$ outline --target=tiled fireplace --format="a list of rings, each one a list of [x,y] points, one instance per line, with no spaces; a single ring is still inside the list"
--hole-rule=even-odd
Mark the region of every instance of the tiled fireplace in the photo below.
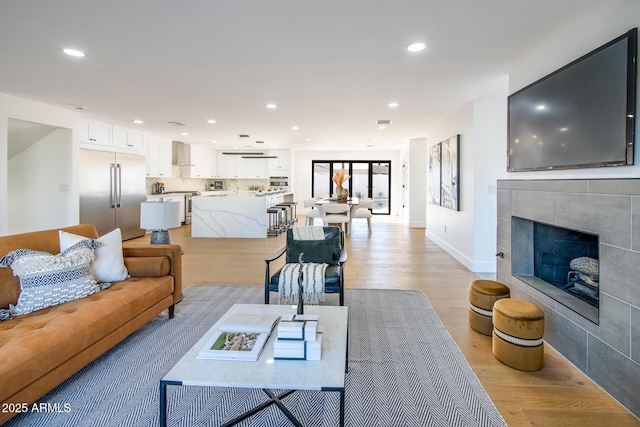
[[[540,291],[566,307],[595,323],[599,324],[599,242],[598,235],[543,223],[518,217],[511,216],[511,247],[512,275]],[[588,271],[590,265],[594,265],[594,271]]]
[[[531,301],[545,311],[545,341],[601,386],[636,415],[640,417],[640,395],[636,392],[640,379],[640,179],[606,179],[602,180],[502,180],[498,182],[498,254],[498,280],[510,286],[512,297]],[[575,270],[567,265],[577,258],[597,261],[598,273],[578,286],[582,292],[575,293]]]

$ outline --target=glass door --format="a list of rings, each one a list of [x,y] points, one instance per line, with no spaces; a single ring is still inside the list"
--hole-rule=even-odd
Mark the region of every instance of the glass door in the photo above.
[[[320,198],[335,194],[335,184],[332,179],[334,170],[344,168],[350,177],[344,186],[348,188],[350,197],[369,198],[374,199],[374,207],[371,211],[375,214],[390,215],[391,161],[320,161],[312,160],[312,197]]]
[[[331,194],[333,190],[330,166],[332,165],[328,162],[313,162],[312,173],[312,197],[318,198],[327,197]]]
[[[374,201],[373,214],[390,214],[390,162],[376,162],[378,163],[371,162],[371,179],[372,187],[371,196]]]

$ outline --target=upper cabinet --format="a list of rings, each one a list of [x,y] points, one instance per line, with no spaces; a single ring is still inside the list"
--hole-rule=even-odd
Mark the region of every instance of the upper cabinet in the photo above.
[[[291,168],[291,151],[284,149],[280,149],[276,150],[269,150],[269,155],[277,158],[269,159],[268,164],[268,174],[271,176],[288,176],[290,172]]]
[[[119,148],[130,149],[140,151],[144,150],[144,133],[131,129],[125,128],[120,126],[114,125],[112,131],[112,146]]]
[[[112,146],[112,125],[108,123],[87,119],[80,119],[80,127],[79,132],[80,142],[83,143],[106,146]]]
[[[148,139],[146,149],[146,176],[150,178],[166,178],[172,176],[172,142],[170,139],[148,136]]]
[[[139,131],[112,124],[91,119],[81,118],[79,121],[79,139],[80,143],[103,147],[104,150],[107,147],[129,151],[143,153],[145,149],[144,140],[144,134]]]

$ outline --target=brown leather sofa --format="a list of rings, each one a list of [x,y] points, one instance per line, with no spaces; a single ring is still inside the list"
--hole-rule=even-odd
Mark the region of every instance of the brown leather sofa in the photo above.
[[[46,308],[0,322],[0,421],[0,425],[15,416],[16,412],[27,407],[132,333],[167,308],[169,317],[173,317],[175,304],[182,298],[181,249],[178,245],[125,244],[123,246],[124,261],[130,276],[124,281],[112,283],[111,287],[81,299]],[[57,254],[59,250],[58,229],[0,237],[0,257],[16,249],[25,248]],[[8,308],[9,304],[16,304],[20,293],[19,278],[13,276],[11,268],[0,268],[0,308]],[[94,225],[82,224],[62,229],[67,232],[93,238],[99,238]]]

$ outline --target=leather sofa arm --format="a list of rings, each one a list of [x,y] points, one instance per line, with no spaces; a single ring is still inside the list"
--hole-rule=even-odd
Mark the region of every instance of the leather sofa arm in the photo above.
[[[178,302],[182,299],[182,290],[183,286],[182,277],[182,249],[179,245],[169,244],[150,244],[146,245],[132,244],[127,244],[127,242],[123,242],[123,255],[125,258],[142,257],[165,257],[169,259],[170,263],[169,275],[173,276],[174,282],[174,293],[173,291],[174,304]]]

